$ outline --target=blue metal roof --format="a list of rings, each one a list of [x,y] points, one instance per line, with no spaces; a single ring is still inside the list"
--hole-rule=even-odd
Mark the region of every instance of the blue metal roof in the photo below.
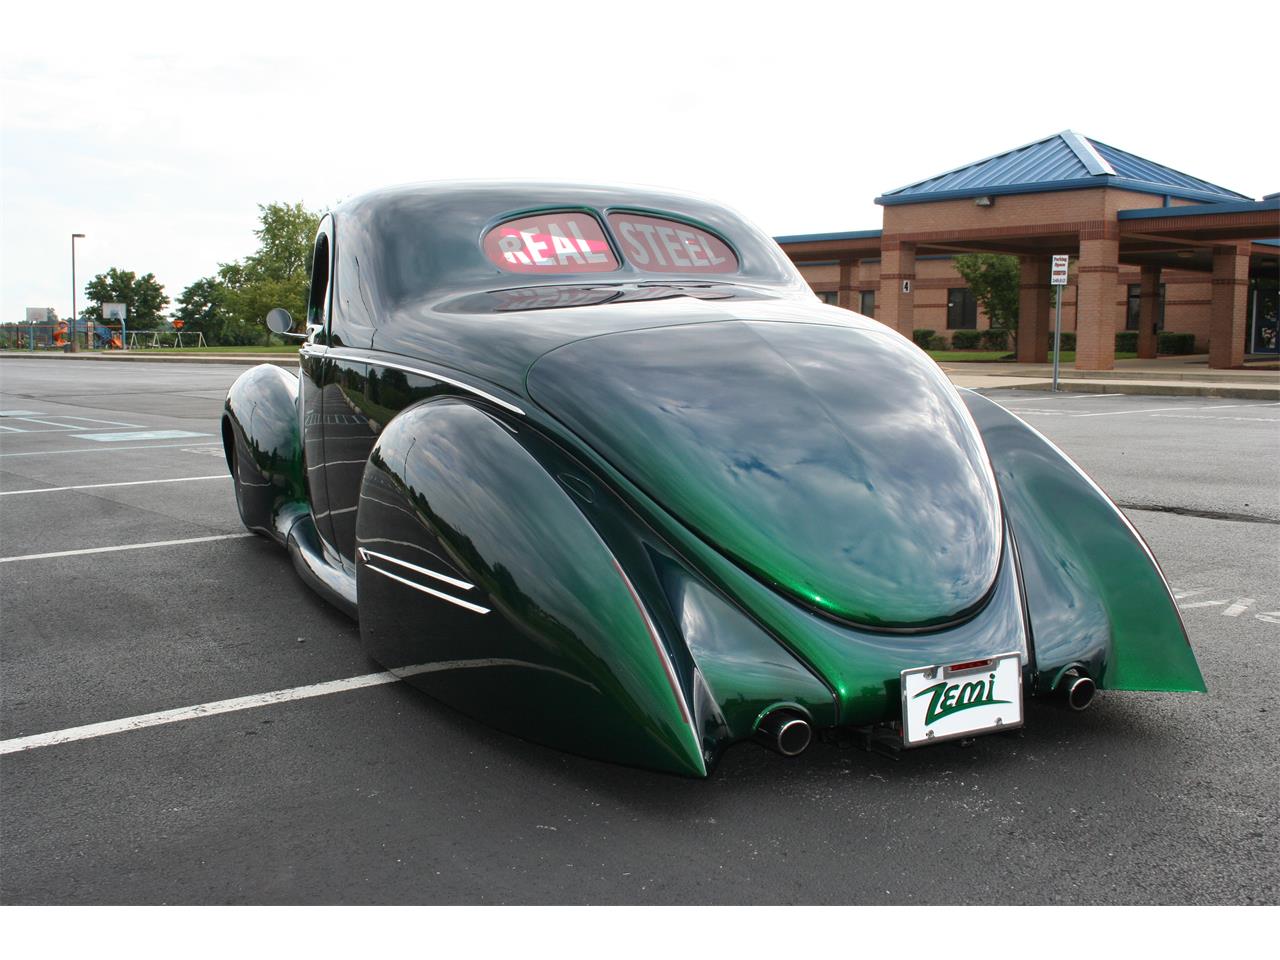
[[[797,243],[823,241],[835,241],[878,238],[882,236],[882,230],[863,230],[855,231],[778,236],[773,238],[777,243]]]
[[[1090,139],[1072,131],[1064,131],[1041,140],[889,192],[875,199],[881,205],[923,202],[984,195],[1004,195],[1104,187],[1110,187],[1207,202],[1228,202],[1252,199],[1244,195]]]
[[[1120,210],[1117,215],[1120,220],[1137,219],[1162,219],[1210,214],[1244,213],[1272,210],[1280,212],[1280,195],[1271,195],[1260,201],[1233,201],[1216,204],[1211,206],[1199,205]]]

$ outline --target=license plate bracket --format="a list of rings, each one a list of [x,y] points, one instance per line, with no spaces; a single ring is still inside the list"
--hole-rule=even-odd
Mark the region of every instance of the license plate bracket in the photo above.
[[[903,746],[912,747],[974,736],[995,731],[1014,729],[1023,725],[1022,669],[1020,652],[989,656],[947,665],[934,665],[904,669],[901,674],[903,732]]]

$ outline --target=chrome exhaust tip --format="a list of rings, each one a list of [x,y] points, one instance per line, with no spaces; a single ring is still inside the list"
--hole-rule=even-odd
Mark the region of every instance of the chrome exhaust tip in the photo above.
[[[812,729],[809,722],[797,714],[784,710],[777,710],[763,717],[757,725],[755,733],[756,739],[781,755],[789,757],[799,755],[810,745],[812,738]]]
[[[1088,676],[1078,676],[1073,678],[1069,678],[1064,688],[1064,693],[1067,705],[1074,711],[1084,711],[1090,706],[1096,696],[1096,685]]]

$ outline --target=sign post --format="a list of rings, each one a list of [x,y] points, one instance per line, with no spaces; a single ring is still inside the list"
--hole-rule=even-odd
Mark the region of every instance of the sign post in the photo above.
[[[1061,343],[1061,317],[1063,290],[1068,281],[1069,255],[1052,255],[1051,286],[1057,287],[1055,317],[1053,359],[1053,376],[1052,391],[1056,393],[1059,389],[1060,347]]]

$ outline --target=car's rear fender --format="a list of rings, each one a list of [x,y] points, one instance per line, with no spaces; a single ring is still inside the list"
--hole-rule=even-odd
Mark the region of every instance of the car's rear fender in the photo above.
[[[1122,512],[1084,472],[1043,435],[998,404],[972,391],[961,391],[983,437],[1000,489],[1006,516],[1016,538],[1036,653],[1038,692],[1048,692],[1064,671],[1080,665],[1102,689],[1204,691],[1204,682],[1171,591],[1150,549]]]
[[[680,562],[589,470],[529,424],[467,401],[444,398],[423,402],[401,413],[383,430],[365,473],[357,526],[357,574],[362,638],[374,658],[447,703],[522,736],[581,754],[697,776],[704,774],[727,744],[750,736],[762,714],[782,703],[821,727],[835,722],[832,693],[791,655]]]

